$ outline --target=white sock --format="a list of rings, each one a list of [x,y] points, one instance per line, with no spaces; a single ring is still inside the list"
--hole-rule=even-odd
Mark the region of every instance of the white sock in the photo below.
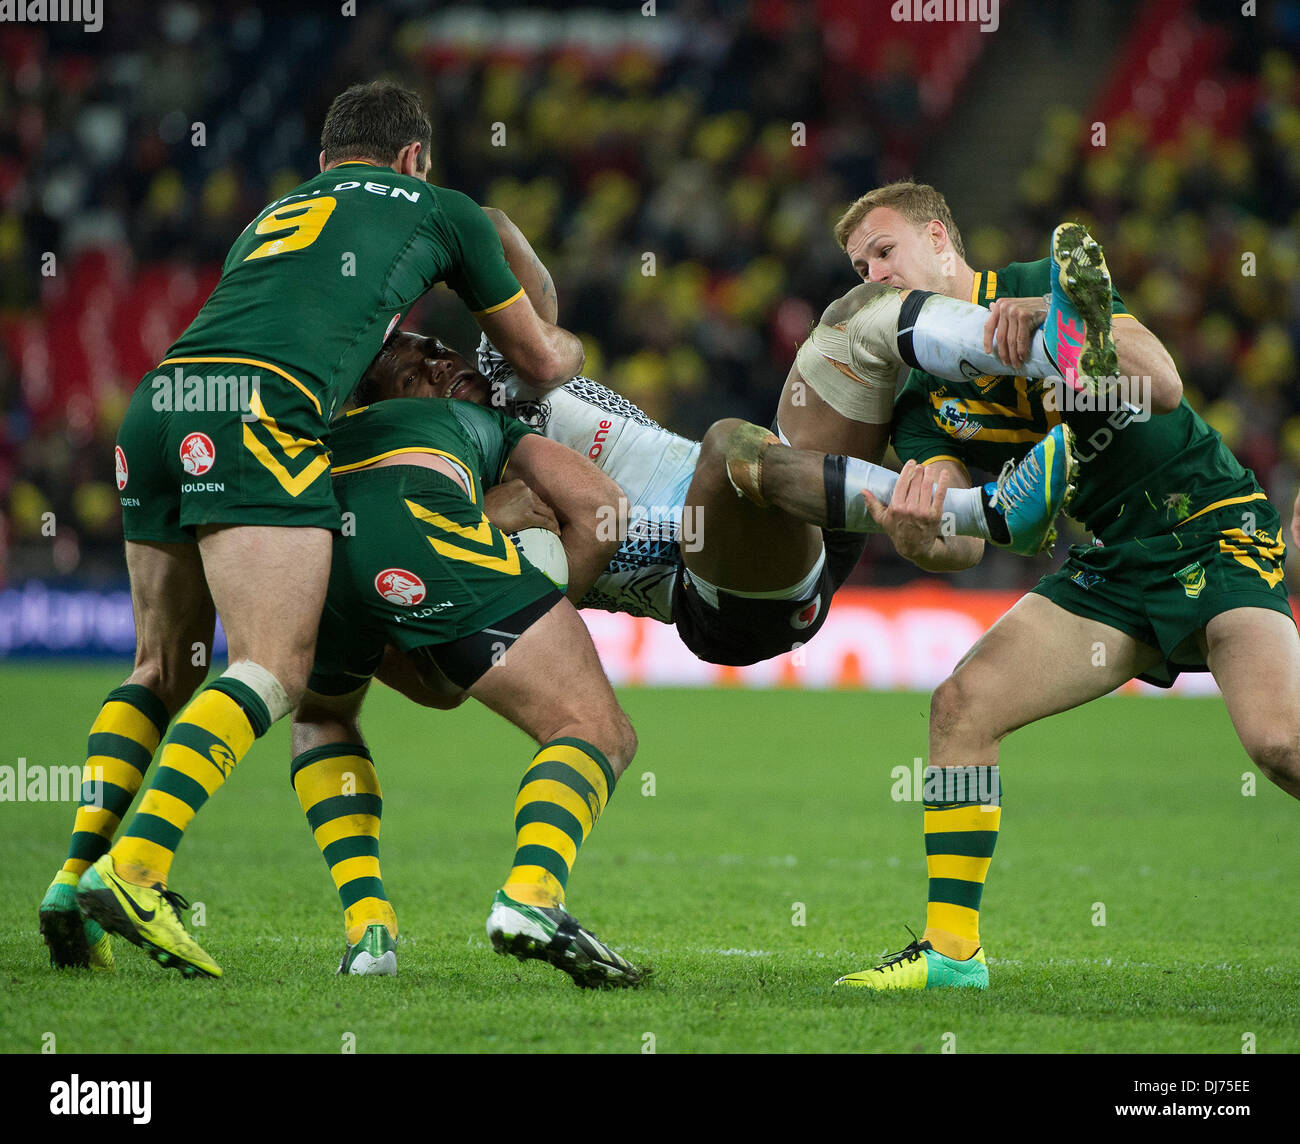
[[[971,380],[980,375],[1002,376],[1012,373],[1037,378],[1060,376],[1047,355],[1041,327],[1035,332],[1026,361],[1017,369],[1006,365],[993,353],[986,353],[983,348],[984,327],[990,312],[981,306],[935,294],[925,299],[911,330],[913,354],[921,369],[938,377],[954,381]]]
[[[882,505],[888,505],[898,480],[898,472],[849,456],[846,461],[844,500],[846,521],[845,531],[867,533],[883,531],[872,518],[862,493],[868,490]],[[943,512],[952,516],[952,531],[956,534],[990,539],[982,499],[982,487],[962,489],[950,489],[946,491]]]

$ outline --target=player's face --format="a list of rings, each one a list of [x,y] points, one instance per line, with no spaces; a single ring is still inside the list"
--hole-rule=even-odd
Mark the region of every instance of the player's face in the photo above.
[[[387,366],[402,396],[461,399],[482,405],[488,402],[490,388],[488,380],[461,355],[435,338],[403,332],[396,335],[394,348]]]
[[[846,248],[855,270],[864,281],[880,283],[901,289],[923,289],[943,293],[944,262],[929,228],[913,224],[892,208],[878,207],[867,214],[849,236]]]

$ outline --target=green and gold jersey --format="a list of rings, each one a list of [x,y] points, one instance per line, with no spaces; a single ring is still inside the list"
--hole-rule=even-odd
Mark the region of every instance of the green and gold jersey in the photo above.
[[[387,336],[421,295],[438,281],[445,281],[475,313],[488,313],[510,304],[524,293],[508,267],[495,227],[479,207],[464,194],[361,161],[343,163],[314,177],[260,211],[236,240],[225,261],[219,283],[191,325],[169,350],[163,366],[198,361],[223,361],[260,369],[263,384],[278,377],[306,392],[325,422],[344,404]]]
[[[1225,502],[1264,498],[1251,473],[1242,467],[1218,436],[1185,402],[1165,415],[1135,415],[1123,408],[1066,411],[1064,417],[1075,432],[1078,460],[1078,490],[1069,512],[1103,543],[1168,532],[1183,522]],[[996,476],[1007,459],[1017,461],[1062,418],[1062,411],[1045,406],[1042,384],[1026,377],[983,375],[956,383],[913,369],[894,404],[893,444],[901,460],[923,463],[945,458]],[[1044,296],[1050,289],[1050,260],[1012,264],[999,270],[976,273],[972,301],[986,306],[996,298]],[[1113,313],[1128,316],[1121,297],[1113,293]]]
[[[355,471],[383,458],[405,452],[420,452],[441,456],[458,464],[473,480],[473,500],[481,505],[484,490],[500,482],[508,460],[521,439],[536,432],[504,413],[464,401],[433,398],[396,398],[355,409],[331,423],[329,442],[332,455],[332,470],[335,476]]]

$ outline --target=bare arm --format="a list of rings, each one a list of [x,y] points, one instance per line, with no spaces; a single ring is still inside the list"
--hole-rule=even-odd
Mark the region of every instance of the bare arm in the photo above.
[[[1117,315],[1112,325],[1121,376],[1133,379],[1150,379],[1150,399],[1153,412],[1159,414],[1171,412],[1179,406],[1183,392],[1183,384],[1174,361],[1159,339],[1148,329],[1135,319]],[[1138,388],[1135,395],[1140,399],[1144,394],[1144,388]]]
[[[531,433],[521,440],[511,455],[506,471],[509,478],[520,478],[554,511],[569,565],[569,584],[567,595],[575,604],[582,599],[618,549],[621,538],[617,535],[618,503],[623,494],[618,485],[589,460],[563,445]]]
[[[514,366],[520,379],[542,392],[556,388],[581,372],[585,354],[577,337],[556,325],[558,303],[551,276],[523,234],[504,212],[496,208],[484,207],[483,211],[495,227],[504,249],[508,265],[525,292],[524,298],[496,313],[478,316],[480,325],[494,345]],[[525,364],[533,339],[546,349],[539,359]],[[522,303],[524,308],[519,314],[512,314]]]
[[[567,330],[542,320],[526,293],[496,312],[475,314],[476,320],[489,339],[511,364],[522,381],[542,391],[557,388],[581,372],[585,359],[584,350],[578,338]]]
[[[1146,397],[1149,377],[1151,410],[1157,414],[1172,412],[1181,402],[1183,387],[1176,365],[1157,337],[1137,320],[1128,315],[1116,314],[1113,320],[1112,328],[1118,360],[1118,371],[1121,378],[1131,379],[1128,400],[1141,403]],[[1034,332],[1045,323],[1048,306],[1046,297],[1000,298],[990,304],[990,315],[985,326],[985,352],[995,352],[1010,368],[1019,369],[1028,355]]]
[[[558,303],[553,282],[550,274],[521,231],[504,212],[497,208],[483,207],[484,212],[493,223],[501,240],[509,267],[524,290],[539,316],[544,322],[555,323],[558,317]]]
[[[904,466],[889,505],[885,507],[869,493],[864,494],[873,518],[889,536],[899,554],[926,571],[937,572],[960,571],[978,564],[983,555],[984,541],[977,537],[944,535],[941,527],[945,494],[948,488],[971,488],[970,479],[963,467],[951,461],[937,460],[923,466],[909,460]]]

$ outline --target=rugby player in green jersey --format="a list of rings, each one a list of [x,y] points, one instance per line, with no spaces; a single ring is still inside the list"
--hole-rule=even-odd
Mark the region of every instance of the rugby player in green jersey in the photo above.
[[[332,103],[322,131],[321,172],[259,212],[233,244],[214,292],[159,366],[136,387],[119,434],[116,458],[137,635],[136,667],[124,685],[110,694],[91,730],[86,774],[102,774],[105,799],[79,808],[68,857],[41,905],[41,927],[55,965],[103,964],[108,946],[98,929],[85,932],[76,907],[185,975],[220,975],[218,965],[186,933],[179,919],[180,898],[166,887],[174,853],[191,820],[257,738],[298,703],[307,680],[330,567],[331,533],[341,522],[331,488],[326,429],[383,343],[418,298],[440,280],[451,286],[518,369],[540,384],[555,384],[579,370],[584,356],[576,337],[540,319],[509,270],[493,226],[470,198],[426,182],[432,128],[417,97],[394,84],[380,83],[351,87]],[[216,612],[229,643],[229,669],[191,698],[205,675]],[[109,851],[109,840],[161,742],[159,764],[136,812]]]
[[[1100,377],[1149,375],[1166,396],[1177,380],[1171,358],[1132,317],[1116,324],[1113,350],[1107,347],[1112,305],[1123,316],[1097,243],[1076,223],[1057,228],[1050,259],[979,273],[967,266],[946,203],[930,188],[905,184],[883,188],[858,201],[839,225],[840,238],[863,279],[909,289],[902,306],[928,291],[989,305],[986,333],[1011,371],[1017,371],[1040,323],[1054,358],[1087,396],[1073,399],[1059,384],[1042,387],[1012,373],[950,381],[914,368],[896,401],[892,441],[906,464],[892,502],[871,510],[901,552],[927,571],[969,568],[982,557],[983,541],[944,533],[936,488],[969,483],[972,468],[994,469],[1023,455],[1063,416],[1076,433],[1078,493],[1069,510],[1097,539],[1072,549],[1063,567],[1045,577],[982,637],[932,696],[924,810],[929,897],[925,934],[876,967],[841,977],[837,984],[878,989],[988,986],[988,973],[978,928],[981,894],[1000,824],[999,741],[1013,730],[1106,694],[1135,676],[1167,687],[1182,670],[1212,672],[1241,742],[1263,774],[1300,798],[1300,644],[1285,588],[1280,518],[1256,480],[1182,399],[1165,415],[1145,418]]]
[[[436,706],[451,706],[468,694],[530,734],[539,746],[524,775],[515,803],[516,852],[511,869],[492,903],[486,929],[497,952],[546,960],[586,987],[635,986],[647,973],[602,943],[565,911],[565,891],[572,864],[635,752],[636,737],[604,674],[586,627],[558,587],[528,563],[485,513],[486,489],[505,479],[521,479],[556,514],[549,521],[571,552],[583,554],[572,574],[589,581],[618,544],[597,540],[595,505],[613,503],[618,489],[590,461],[500,412],[466,400],[397,398],[357,408],[334,424],[331,435],[336,495],[351,524],[337,540],[307,694],[294,714],[292,780],[343,902],[349,947],[339,972],[370,975],[395,973],[396,918],[380,879],[378,840],[381,805],[379,781],[358,722],[368,683],[384,663],[386,645],[401,651]],[[485,380],[444,360],[434,372],[440,385],[481,401],[487,397]],[[366,382],[357,396],[370,400]]]

